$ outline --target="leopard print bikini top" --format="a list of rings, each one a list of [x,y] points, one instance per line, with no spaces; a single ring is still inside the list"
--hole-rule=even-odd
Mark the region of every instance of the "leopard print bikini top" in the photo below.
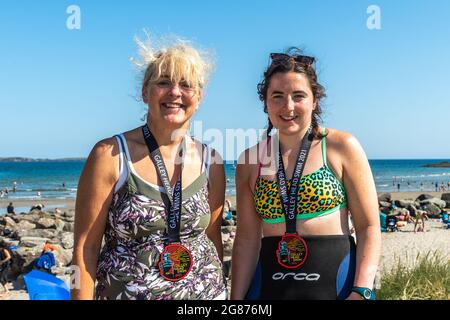
[[[323,166],[319,169],[311,173],[301,177],[297,197],[297,219],[304,219],[317,217],[327,215],[347,206],[347,201],[346,192],[344,187],[327,164],[326,157],[326,145],[325,128],[323,129],[322,148]],[[266,223],[272,224],[285,222],[285,219],[278,190],[278,186],[276,178],[273,180],[262,177],[259,172],[255,187],[254,197],[254,202],[257,212]],[[288,191],[292,180],[288,180]]]

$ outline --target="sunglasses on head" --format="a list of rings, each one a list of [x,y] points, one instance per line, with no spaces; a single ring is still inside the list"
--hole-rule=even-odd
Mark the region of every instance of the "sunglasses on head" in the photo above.
[[[287,60],[292,59],[297,63],[304,64],[309,66],[313,64],[315,60],[315,58],[310,56],[300,55],[291,55],[283,53],[272,53],[271,52],[270,57],[273,62],[273,63],[289,61]]]

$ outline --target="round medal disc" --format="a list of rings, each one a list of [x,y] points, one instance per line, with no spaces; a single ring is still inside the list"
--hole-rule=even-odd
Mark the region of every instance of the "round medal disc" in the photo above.
[[[160,275],[165,279],[171,281],[178,281],[182,279],[187,276],[190,271],[192,267],[192,256],[190,252],[187,248],[180,244],[176,243],[173,243],[166,246],[160,256],[160,260],[158,266],[160,271]]]
[[[286,268],[296,268],[304,264],[307,258],[308,254],[308,249],[305,240],[297,234],[285,234],[282,238],[278,245],[278,248],[276,252],[277,258],[280,265]]]

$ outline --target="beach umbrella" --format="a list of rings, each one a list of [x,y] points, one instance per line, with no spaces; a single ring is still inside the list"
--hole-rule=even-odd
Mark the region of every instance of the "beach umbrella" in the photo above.
[[[31,272],[25,275],[25,281],[30,300],[70,300],[70,291],[68,287],[64,281],[50,274],[36,270],[32,270]]]

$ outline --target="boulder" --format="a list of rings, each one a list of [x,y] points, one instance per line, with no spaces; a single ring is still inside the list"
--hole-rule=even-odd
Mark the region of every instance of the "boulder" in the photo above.
[[[440,218],[440,215],[441,209],[437,206],[431,203],[429,204],[427,204],[422,207],[422,210],[426,211],[429,218],[433,218],[436,219]]]
[[[16,232],[15,235],[16,238],[21,240],[24,237],[33,237],[50,239],[58,236],[58,231],[54,229],[36,229],[32,230],[21,230]]]
[[[382,207],[389,207],[387,208],[391,207],[391,203],[390,202],[380,201],[379,202],[379,206]]]
[[[55,246],[58,248],[57,250],[53,252],[55,254],[56,264],[59,267],[65,267],[70,265],[72,261],[72,250],[66,250],[59,246]]]
[[[62,220],[58,218],[55,219],[55,224],[56,230],[61,231],[59,232],[63,231],[65,226],[66,222],[65,222]]]
[[[59,237],[61,245],[64,249],[72,249],[74,244],[74,236],[72,232],[63,232]]]
[[[420,205],[422,206],[430,204],[432,204],[440,208],[440,209],[444,209],[446,206],[446,201],[436,198],[431,198],[429,199],[428,199],[420,201]]]
[[[411,216],[415,217],[417,212],[417,208],[413,205],[409,205],[406,209],[408,210]]]
[[[63,228],[63,231],[72,232],[74,232],[74,222],[66,222]]]
[[[416,201],[408,199],[406,200],[396,200],[395,199],[394,204],[397,206],[401,208],[406,208],[411,205],[414,205]]]
[[[13,229],[15,228],[17,224],[13,219],[9,217],[5,217],[2,222],[3,225],[4,223],[4,226],[8,228]]]
[[[64,211],[63,216],[67,218],[73,218],[75,215],[75,211],[73,210],[67,210],[69,211]]]
[[[430,199],[434,197],[428,194],[422,194],[418,196],[416,200],[421,201],[428,199]]]
[[[36,223],[36,227],[38,228],[45,229],[52,228],[56,228],[55,221],[56,220],[46,217],[42,217],[44,218],[40,218]]]
[[[390,193],[384,193],[378,196],[378,201],[389,202],[391,202],[392,198]]]
[[[450,193],[443,193],[441,196],[441,200],[445,201],[446,203],[446,208],[450,208]]]
[[[31,237],[22,237],[19,244],[21,247],[25,247],[29,248],[38,247],[40,251],[41,251],[46,241],[50,241],[50,238],[34,237],[29,236]]]
[[[18,223],[17,223],[15,227],[11,229],[16,230],[31,230],[36,228],[36,224],[33,223],[26,220],[22,220]]]

